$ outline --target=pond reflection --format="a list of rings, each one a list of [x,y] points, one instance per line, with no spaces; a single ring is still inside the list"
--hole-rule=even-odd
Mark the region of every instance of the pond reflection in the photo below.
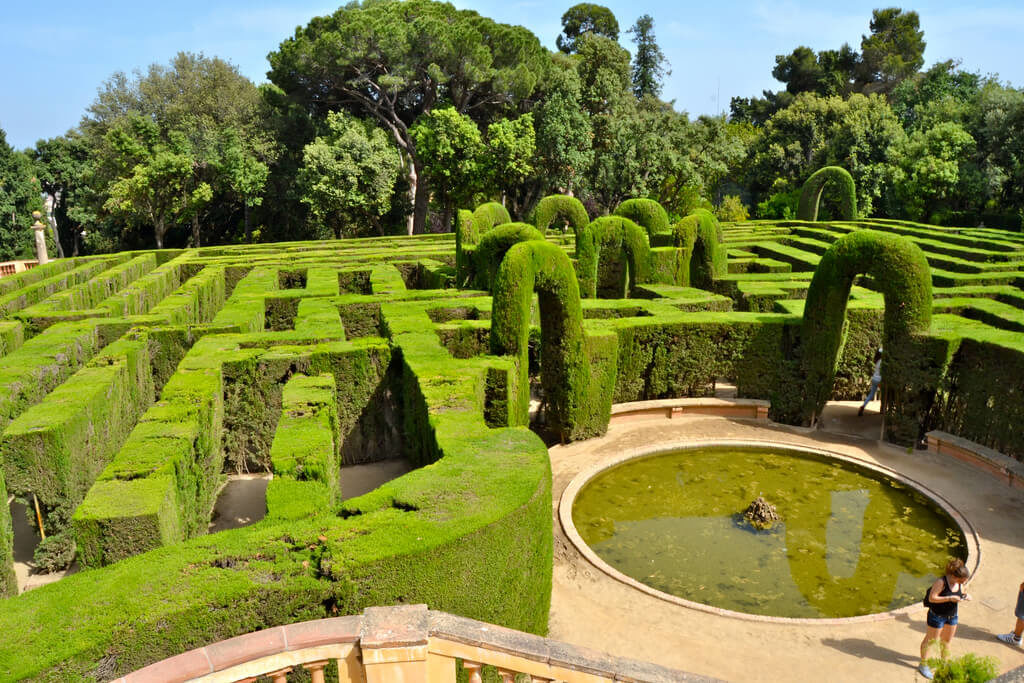
[[[959,527],[942,509],[917,491],[867,469],[799,451],[758,448],[715,447],[688,450],[633,460],[599,474],[582,489],[573,506],[573,520],[582,538],[603,560],[623,573],[658,590],[701,603],[753,614],[810,618],[855,616],[893,609],[916,602],[950,555],[964,557],[967,549]],[[766,531],[755,531],[740,514],[759,494],[776,506],[782,520]]]

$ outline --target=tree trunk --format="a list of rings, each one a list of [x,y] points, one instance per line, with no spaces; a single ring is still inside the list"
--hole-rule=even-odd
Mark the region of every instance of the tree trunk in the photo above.
[[[410,212],[407,217],[407,234],[411,236],[414,232],[415,226],[416,201],[418,186],[418,175],[415,162],[411,156],[409,158],[409,170],[408,175],[410,187]]]
[[[246,244],[251,242],[250,210],[247,200],[243,201],[244,225],[244,231]]]
[[[159,249],[163,249],[163,242],[166,229],[163,219],[154,222],[154,230],[157,248]]]
[[[200,247],[200,222],[197,213],[192,218],[192,237],[193,247],[198,248]]]
[[[416,169],[418,180],[415,191],[414,212],[414,219],[413,234],[422,234],[426,232],[426,222],[429,205],[429,186],[422,177],[422,167],[417,162]]]
[[[64,250],[60,240],[59,232],[55,212],[59,199],[56,192],[53,194],[48,194],[49,202],[49,206],[47,212],[48,221],[51,231],[51,233],[56,245],[57,255],[58,258],[65,258]]]

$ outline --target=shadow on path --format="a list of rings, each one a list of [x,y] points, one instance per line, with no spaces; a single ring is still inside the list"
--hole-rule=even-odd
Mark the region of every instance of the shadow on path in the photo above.
[[[854,657],[872,659],[877,661],[916,668],[919,663],[919,656],[915,653],[899,652],[880,645],[870,640],[861,638],[847,638],[843,639],[827,638],[821,641],[827,646]]]

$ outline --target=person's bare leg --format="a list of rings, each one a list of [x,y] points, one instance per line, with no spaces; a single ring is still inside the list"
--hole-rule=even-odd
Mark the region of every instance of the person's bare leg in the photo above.
[[[1020,639],[1024,633],[1024,619],[1018,618],[1017,617],[1013,633],[1016,638]]]
[[[931,643],[939,639],[940,629],[929,626],[926,629],[926,633],[922,641],[920,649],[921,658],[922,664],[927,658],[928,650]]]
[[[948,647],[957,630],[957,626],[947,624],[943,626],[940,635],[941,641],[946,646],[943,650],[942,655],[944,659],[948,657],[949,651]]]

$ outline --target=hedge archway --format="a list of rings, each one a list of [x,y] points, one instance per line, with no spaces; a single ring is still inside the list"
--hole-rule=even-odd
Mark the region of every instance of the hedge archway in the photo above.
[[[513,245],[506,253],[495,277],[490,340],[492,354],[513,356],[517,361],[518,381],[515,393],[519,417],[526,422],[529,398],[528,360],[527,355],[533,294],[537,292],[541,326],[541,384],[543,389],[546,427],[563,442],[603,433],[606,429],[611,405],[611,391],[599,381],[593,381],[587,341],[584,335],[578,282],[569,258],[558,246],[544,241],[532,240]]]
[[[475,251],[475,259],[478,265],[475,269],[475,287],[488,291],[492,288],[497,271],[507,251],[517,243],[533,240],[545,240],[544,236],[540,230],[528,224],[527,223],[508,223],[494,227],[481,237]]]
[[[496,202],[488,202],[479,206],[468,216],[469,212],[465,210],[460,210],[457,216],[456,233],[456,273],[457,281],[461,287],[473,277],[472,253],[482,236],[493,227],[511,222],[511,218],[504,206]]]
[[[664,208],[655,200],[644,198],[632,198],[624,201],[618,205],[613,213],[617,216],[629,219],[646,229],[649,238],[656,234],[669,232],[670,228],[669,218]]]
[[[887,437],[901,443],[912,442],[927,412],[927,398],[921,394],[922,381],[915,372],[923,351],[917,338],[930,330],[932,307],[932,286],[930,269],[923,251],[906,237],[873,230],[859,230],[840,237],[823,255],[816,269],[808,291],[801,330],[800,363],[802,383],[787,390],[799,392],[800,407],[796,418],[801,424],[814,425],[832,391],[837,363],[845,341],[846,310],[851,287],[856,276],[867,273],[884,296],[883,343],[884,349],[882,375],[887,403],[885,413]]]
[[[689,250],[689,264],[687,285],[703,289],[711,289],[714,281],[727,273],[727,255],[722,242],[721,228],[717,220],[711,212],[705,209],[698,209],[678,222],[673,227],[674,246]]]
[[[579,271],[580,290],[584,298],[594,298],[597,294],[598,272],[602,252],[606,249],[615,250],[623,250],[629,266],[627,291],[631,292],[637,283],[647,282],[650,271],[650,248],[648,236],[644,229],[630,219],[617,216],[606,216],[597,219],[589,224],[577,237],[577,255]]]
[[[574,197],[566,195],[549,195],[540,200],[535,210],[534,217],[535,226],[542,233],[546,232],[554,221],[562,221],[572,227],[574,234],[578,234],[590,221],[587,212],[581,201]]]
[[[804,184],[800,195],[797,218],[806,221],[817,221],[821,196],[825,186],[830,183],[837,187],[840,194],[839,220],[856,220],[857,216],[856,190],[853,178],[845,169],[837,166],[826,166],[813,173]]]

